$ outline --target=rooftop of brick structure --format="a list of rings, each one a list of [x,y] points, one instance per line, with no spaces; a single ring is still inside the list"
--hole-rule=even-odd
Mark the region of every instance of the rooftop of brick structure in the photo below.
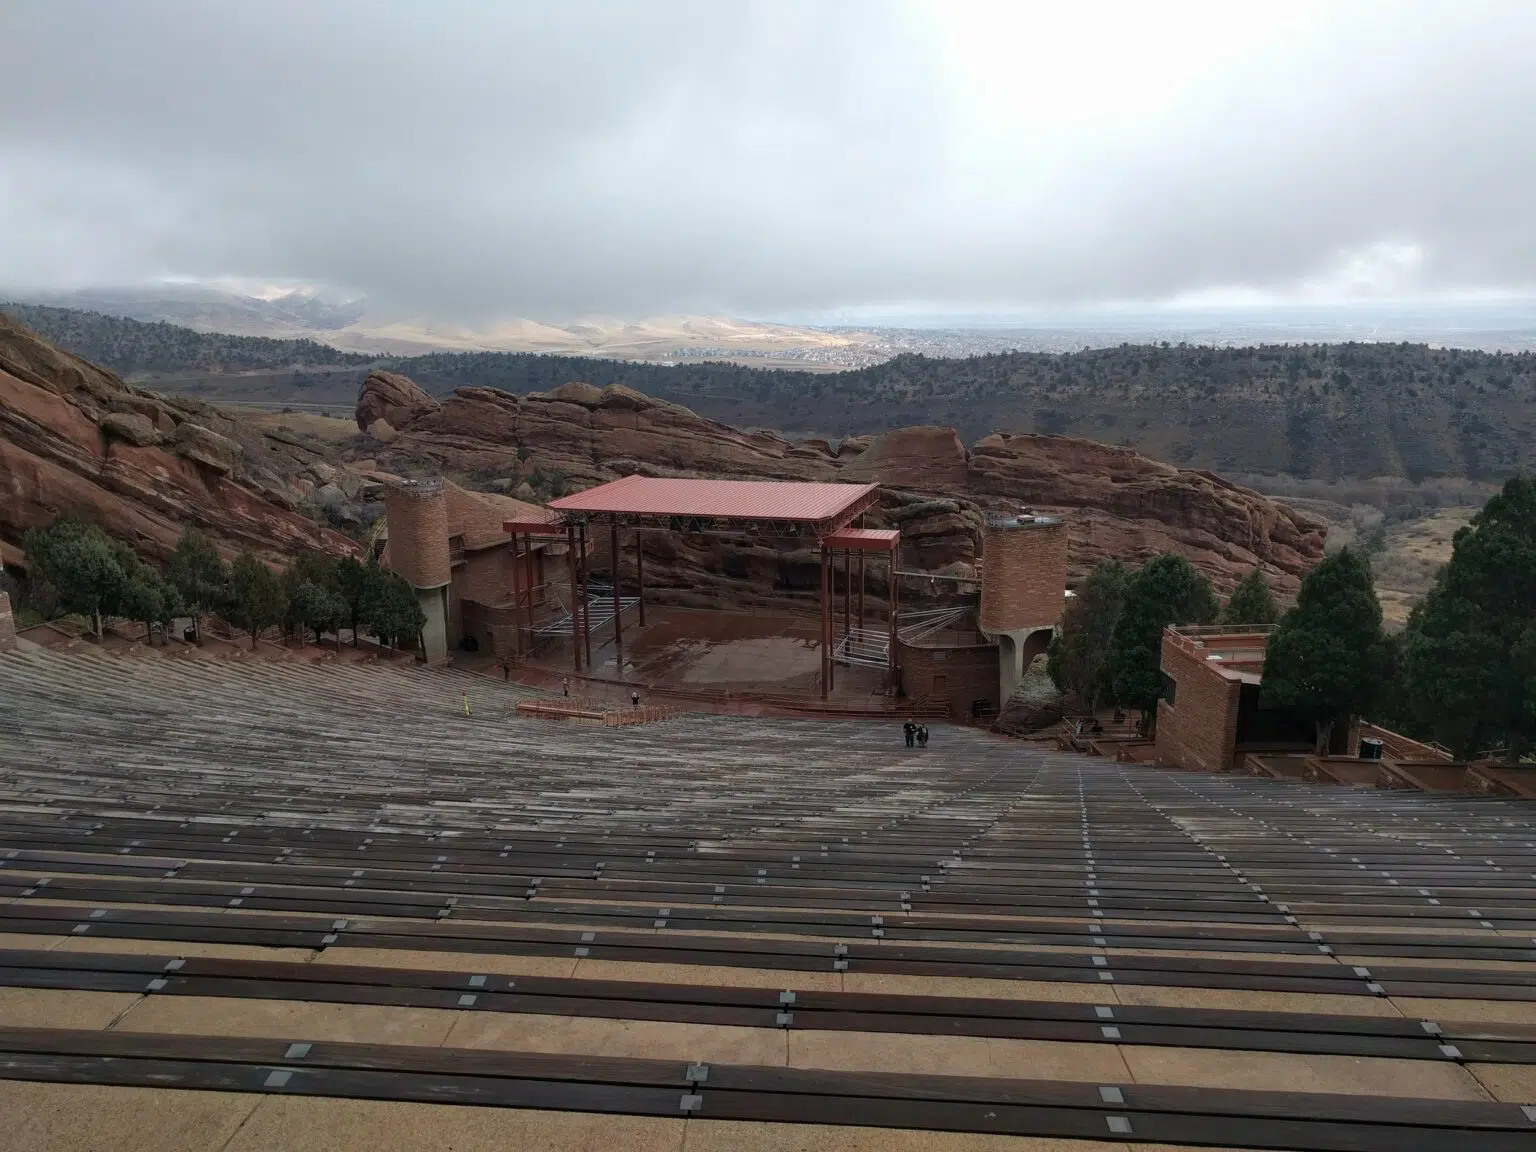
[[[467,490],[446,479],[441,484],[445,500],[449,538],[460,537],[466,550],[473,551],[509,542],[510,538],[503,526],[508,521],[532,522],[552,518],[548,509],[500,494]],[[532,537],[529,546],[534,549],[544,547],[546,542]],[[387,524],[379,538],[387,543],[389,535]]]
[[[1164,633],[1165,640],[1192,656],[1201,657],[1214,674],[1249,683],[1258,683],[1262,673],[1268,640],[1274,630],[1273,626],[1239,626],[1204,625],[1200,626],[1169,626]]]

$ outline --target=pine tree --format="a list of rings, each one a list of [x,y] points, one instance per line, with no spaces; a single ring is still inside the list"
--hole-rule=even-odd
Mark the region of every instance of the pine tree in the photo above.
[[[98,641],[102,638],[106,618],[119,612],[128,576],[123,569],[117,548],[101,529],[72,517],[61,517],[48,527],[30,530],[23,540],[31,570],[51,587],[61,609],[88,617]]]
[[[394,573],[382,574],[376,595],[371,599],[367,624],[376,636],[396,648],[403,644],[414,646],[419,643],[421,633],[426,623],[426,618],[420,607],[415,590],[403,577]]]
[[[346,621],[352,632],[353,646],[357,647],[359,629],[365,622],[370,610],[370,606],[379,594],[384,574],[375,561],[363,562],[352,556],[342,557],[336,566],[336,579],[337,589],[346,606]]]
[[[154,626],[173,618],[179,606],[179,596],[175,589],[157,570],[140,560],[126,544],[119,542],[112,547],[125,577],[119,600],[119,611],[123,617],[145,624],[145,643],[153,644]]]
[[[1518,474],[1454,537],[1453,556],[1422,603],[1412,613],[1404,640],[1406,686],[1410,716],[1420,718],[1428,732],[1466,758],[1501,744],[1512,762],[1536,746],[1536,477]]]
[[[1141,731],[1145,736],[1155,728],[1155,707],[1162,693],[1161,645],[1164,628],[1177,624],[1208,624],[1216,618],[1218,605],[1209,580],[1182,555],[1163,554],[1147,562],[1129,581],[1121,611],[1111,638],[1110,669],[1113,694],[1120,704],[1142,710]]]
[[[1255,567],[1239,581],[1221,614],[1220,622],[1225,625],[1273,625],[1280,617],[1281,613],[1260,568]]]
[[[1112,695],[1109,658],[1111,639],[1120,614],[1130,573],[1118,560],[1105,560],[1097,564],[1066,605],[1059,630],[1051,641],[1046,670],[1060,690],[1073,696],[1090,713],[1096,712],[1101,702]]]
[[[1317,754],[1325,753],[1334,724],[1362,713],[1378,702],[1391,678],[1390,649],[1382,630],[1382,614],[1368,561],[1362,553],[1346,548],[1325,558],[1304,577],[1295,606],[1283,616],[1267,645],[1261,692],[1266,707],[1284,708],[1315,729]]]
[[[299,583],[289,594],[289,614],[297,626],[314,630],[316,644],[321,643],[323,632],[336,631],[339,645],[339,631],[347,615],[347,605],[339,594],[327,587],[306,580]]]
[[[175,587],[184,606],[192,618],[195,637],[199,645],[202,641],[201,624],[203,616],[219,610],[228,594],[230,572],[210,539],[198,530],[190,528],[183,532],[169,561],[167,578]]]
[[[247,552],[240,555],[231,566],[229,590],[231,618],[234,622],[251,634],[251,647],[255,650],[260,632],[282,621],[287,607],[287,598],[280,578],[263,563]]]

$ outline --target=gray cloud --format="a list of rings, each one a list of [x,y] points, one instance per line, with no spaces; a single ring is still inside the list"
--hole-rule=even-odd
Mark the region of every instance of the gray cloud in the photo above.
[[[0,15],[8,66],[0,72],[0,284],[64,287],[172,276],[319,283],[362,293],[404,312],[441,317],[697,311],[768,315],[880,303],[1059,305],[1240,289],[1287,294],[1418,293],[1536,287],[1536,52],[1536,9],[1524,3],[1320,5],[1233,18],[1230,7],[1113,6],[1066,20],[1050,8],[909,7],[869,2],[387,3],[364,0],[271,0],[258,4],[12,0]]]

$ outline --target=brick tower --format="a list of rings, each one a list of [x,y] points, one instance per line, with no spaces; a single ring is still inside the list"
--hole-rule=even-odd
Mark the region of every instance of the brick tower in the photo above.
[[[1044,651],[1063,610],[1067,576],[1068,542],[1067,524],[1061,519],[1022,512],[1016,515],[988,514],[983,531],[982,580],[979,615],[981,631],[1000,645],[1000,701],[1007,701],[1033,657]]]
[[[413,585],[426,620],[422,636],[428,664],[446,663],[448,656],[447,640],[448,592],[451,576],[447,505],[441,478],[393,483],[384,490],[389,534],[389,567]]]

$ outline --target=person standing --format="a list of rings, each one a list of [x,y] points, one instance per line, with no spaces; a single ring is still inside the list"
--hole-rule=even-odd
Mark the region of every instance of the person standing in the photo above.
[[[929,737],[929,732],[925,724],[918,725],[917,736],[918,747],[927,748]]]
[[[640,697],[637,690],[632,690],[631,695],[631,700],[632,708],[638,709],[640,702]]]
[[[563,677],[562,682],[563,695],[569,698],[569,688],[570,686],[568,677]]]
[[[906,746],[910,748],[914,746],[915,742],[915,726],[911,720],[907,720],[903,726],[904,737]]]

